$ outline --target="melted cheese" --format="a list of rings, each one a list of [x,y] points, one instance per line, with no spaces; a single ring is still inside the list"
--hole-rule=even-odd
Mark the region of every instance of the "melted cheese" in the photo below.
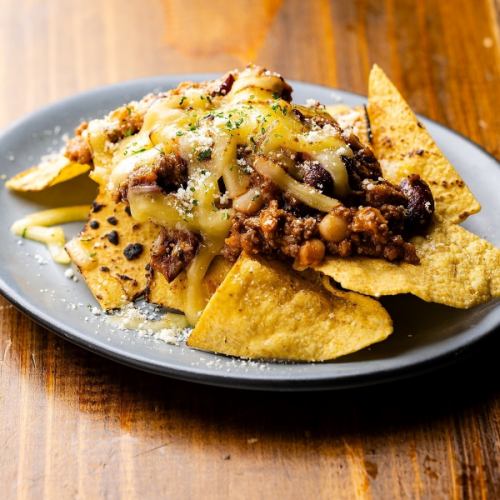
[[[184,84],[157,101],[146,112],[141,132],[131,137],[126,138],[111,152],[104,138],[107,125],[102,121],[91,122],[88,132],[91,146],[95,156],[96,176],[106,181],[109,190],[117,190],[135,169],[155,162],[161,154],[176,152],[187,162],[189,177],[188,186],[167,195],[149,190],[134,190],[129,192],[129,201],[133,217],[140,221],[151,220],[163,226],[189,229],[202,235],[203,243],[188,271],[188,317],[193,324],[204,304],[200,283],[213,257],[219,253],[230,227],[231,210],[217,208],[221,195],[218,185],[219,178],[223,178],[229,198],[248,202],[244,196],[250,188],[248,167],[237,162],[237,145],[243,145],[252,150],[256,158],[263,158],[276,152],[286,150],[292,153],[304,153],[320,163],[333,177],[336,195],[345,196],[349,191],[347,171],[341,158],[351,156],[352,152],[335,128],[328,124],[322,127],[294,112],[295,108],[306,109],[293,105],[278,97],[286,85],[278,75],[250,68],[235,74],[235,81],[227,95],[213,95],[213,84]],[[288,191],[306,204],[323,211],[329,211],[339,202],[298,181],[278,164],[264,160],[258,172],[269,177],[283,190]],[[316,110],[307,110],[308,116],[314,114]]]

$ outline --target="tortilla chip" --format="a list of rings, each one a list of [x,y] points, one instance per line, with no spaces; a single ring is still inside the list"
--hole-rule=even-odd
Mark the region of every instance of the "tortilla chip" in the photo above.
[[[151,223],[138,223],[126,212],[124,203],[115,203],[108,193],[101,191],[93,205],[93,209],[90,214],[90,219],[81,233],[67,244],[66,248],[73,261],[78,267],[87,284],[103,309],[108,310],[118,308],[122,306],[144,293],[147,285],[148,274],[146,267],[150,259],[150,246],[159,233],[158,227]],[[126,246],[135,243],[139,243],[143,245],[142,253],[136,258],[132,260],[127,260],[123,253]],[[114,245],[110,242],[107,235],[112,231],[116,231],[118,235],[118,244]],[[90,226],[91,221],[99,222],[99,227],[93,230]],[[113,224],[109,222],[109,217],[115,217],[117,222]]]
[[[381,68],[375,65],[371,71],[369,79],[369,91],[368,110],[372,134],[372,144],[374,152],[382,167],[384,178],[396,184],[410,174],[419,174],[429,185],[434,196],[436,209],[435,214],[437,219],[452,223],[457,223],[480,210],[480,205],[459,175],[441,152],[430,135]]]
[[[38,165],[27,169],[19,173],[7,181],[5,185],[8,189],[25,192],[30,191],[40,191],[54,185],[61,183],[78,176],[86,172],[90,169],[90,165],[72,162],[67,158],[60,154],[49,156]]]
[[[376,300],[350,292],[344,292],[332,288],[328,290],[319,283],[312,281],[290,269],[283,263],[250,258],[242,254],[209,302],[187,342],[190,347],[246,358],[259,358],[313,361],[329,360],[361,349],[369,345],[386,339],[392,331],[392,322],[387,312]]]
[[[339,124],[343,130],[350,130],[358,137],[363,144],[369,145],[371,141],[370,133],[370,126],[365,106],[360,106],[350,107],[343,104],[327,105],[326,110]]]
[[[381,259],[374,259],[359,257],[346,259],[338,258],[327,259],[323,264],[315,269],[331,277],[345,288],[369,295],[377,296],[410,293],[426,301],[439,303],[458,308],[468,308],[500,296],[500,250],[488,242],[457,225],[437,224],[426,238],[418,237],[413,240],[421,261],[419,265],[404,263],[394,264]]]
[[[166,279],[160,272],[152,272],[147,292],[148,301],[162,306],[168,308],[185,311],[186,299],[186,273],[182,272],[179,276],[170,283]],[[219,286],[231,268],[233,264],[218,255],[211,264],[204,279],[203,284],[204,292],[208,300]]]
[[[382,166],[385,178],[397,183],[408,174],[416,173],[429,183],[436,202],[436,224],[426,238],[414,238],[414,242],[421,261],[420,265],[390,263],[382,259],[358,258],[328,258],[322,265],[315,268],[339,282],[344,288],[375,296],[411,293],[426,301],[435,302],[459,308],[468,308],[498,296],[500,292],[500,251],[486,241],[460,227],[453,224],[478,211],[480,206],[454,169],[444,157],[392,83],[378,66],[374,66],[370,75],[368,108],[371,126],[374,151]]]

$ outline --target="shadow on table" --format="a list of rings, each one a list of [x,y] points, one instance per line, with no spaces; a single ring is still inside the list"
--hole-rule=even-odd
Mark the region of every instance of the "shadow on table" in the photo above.
[[[259,433],[310,431],[329,429],[328,433],[338,434],[352,430],[358,432],[380,432],[394,427],[407,426],[454,417],[473,409],[485,409],[500,393],[500,381],[498,367],[498,354],[500,350],[500,338],[497,336],[479,343],[459,361],[421,376],[364,388],[345,390],[302,393],[279,393],[247,391],[217,388],[164,379],[150,375],[138,377],[136,371],[120,368],[123,377],[121,381],[127,392],[136,397],[165,402],[166,406],[182,412],[184,418],[218,421],[221,427],[240,427],[245,430],[252,429]]]
[[[500,350],[500,338],[497,332],[473,346],[455,363],[414,378],[358,389],[303,393],[280,393],[248,391],[212,387],[163,378],[122,366],[76,347],[40,328],[36,328],[30,343],[40,355],[51,360],[43,370],[36,370],[37,385],[46,393],[52,390],[46,382],[44,371],[56,370],[58,381],[55,400],[62,404],[68,404],[81,412],[110,417],[132,435],[139,437],[144,430],[150,436],[165,428],[165,422],[183,422],[188,429],[214,427],[220,436],[225,434],[268,437],[279,435],[283,439],[295,439],[309,432],[317,439],[347,436],[351,433],[377,434],[424,424],[433,425],[461,417],[472,411],[485,412],[500,393],[500,378],[498,374],[498,354]],[[27,358],[21,349],[22,341],[11,344],[15,359]],[[177,424],[176,428],[180,439],[186,430]],[[20,369],[21,376],[26,376],[26,367]],[[125,416],[123,408],[134,409]],[[36,379],[29,376],[30,383]]]
[[[432,425],[468,414],[470,410],[484,411],[500,393],[498,370],[498,354],[500,350],[500,336],[492,335],[474,346],[455,363],[414,378],[358,389],[302,393],[286,393],[246,391],[212,387],[168,379],[134,370],[93,355],[55,338],[55,342],[62,344],[67,354],[66,364],[76,362],[82,371],[79,377],[84,386],[66,389],[77,394],[85,390],[87,372],[92,385],[96,380],[104,386],[102,390],[122,399],[119,404],[134,407],[137,417],[157,421],[174,416],[191,428],[213,426],[221,433],[270,436],[277,433],[284,439],[310,433],[317,438],[348,435],[352,432],[367,434],[407,429],[420,424]],[[124,419],[123,424],[131,434],[140,433],[141,425],[128,425]],[[104,411],[94,404],[80,405],[80,411]]]

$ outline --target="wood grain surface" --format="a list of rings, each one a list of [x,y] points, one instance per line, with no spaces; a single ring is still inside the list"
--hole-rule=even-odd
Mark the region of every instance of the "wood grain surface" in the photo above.
[[[459,364],[420,378],[380,387],[339,393],[272,394],[223,390],[163,379],[125,368],[75,347],[37,326],[0,298],[0,499],[187,498],[323,498],[327,499],[376,498],[500,498],[500,402],[497,337],[477,345]],[[42,105],[95,86],[148,75],[202,71],[222,71],[256,61],[290,77],[365,93],[368,71],[375,61],[384,68],[417,110],[469,137],[500,158],[500,79],[499,4],[491,0],[331,0],[231,0],[1,0],[0,15],[0,127]]]

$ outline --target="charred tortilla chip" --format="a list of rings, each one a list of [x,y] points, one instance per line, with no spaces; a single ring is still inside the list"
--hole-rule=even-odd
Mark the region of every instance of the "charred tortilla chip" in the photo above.
[[[291,270],[283,263],[249,258],[243,254],[228,274],[207,305],[188,341],[189,346],[204,350],[247,358],[260,358],[311,361],[329,360],[361,349],[371,344],[384,340],[392,331],[392,322],[387,312],[376,300],[355,293],[340,291],[332,288],[328,290],[319,283],[311,281]]]
[[[326,110],[339,124],[343,130],[352,131],[360,140],[364,145],[369,145],[371,140],[370,135],[370,125],[366,109],[364,106],[359,106],[351,107],[344,104],[326,105]]]
[[[148,301],[165,307],[182,311],[186,311],[186,294],[187,286],[186,273],[182,272],[179,276],[170,283],[166,279],[160,272],[152,272],[148,287],[148,291],[147,295]],[[203,290],[208,300],[213,294],[233,265],[229,262],[218,255],[211,264],[203,281]]]
[[[372,146],[386,179],[396,184],[410,174],[419,174],[429,185],[434,195],[437,219],[452,223],[457,223],[480,210],[480,205],[459,175],[441,152],[430,135],[381,68],[375,65],[370,73],[368,110],[372,134]]]
[[[6,187],[11,190],[24,192],[31,191],[40,191],[78,176],[86,172],[90,169],[90,165],[77,163],[71,161],[63,155],[51,155],[38,165],[23,171],[13,177],[6,182]]]
[[[347,259],[337,258],[329,259],[315,269],[331,277],[345,288],[369,295],[377,296],[410,293],[426,301],[439,303],[458,308],[468,308],[496,297],[500,296],[500,250],[481,238],[456,225],[437,224],[427,237],[418,237],[413,240],[421,261],[419,265],[403,263],[396,264],[380,259],[372,259],[359,257]]]
[[[73,262],[77,265],[87,284],[103,309],[107,310],[119,308],[145,292],[148,272],[146,267],[150,259],[150,245],[160,230],[153,223],[138,223],[128,214],[124,203],[115,203],[108,193],[101,192],[95,201],[87,223],[81,233],[67,244],[66,248]]]

